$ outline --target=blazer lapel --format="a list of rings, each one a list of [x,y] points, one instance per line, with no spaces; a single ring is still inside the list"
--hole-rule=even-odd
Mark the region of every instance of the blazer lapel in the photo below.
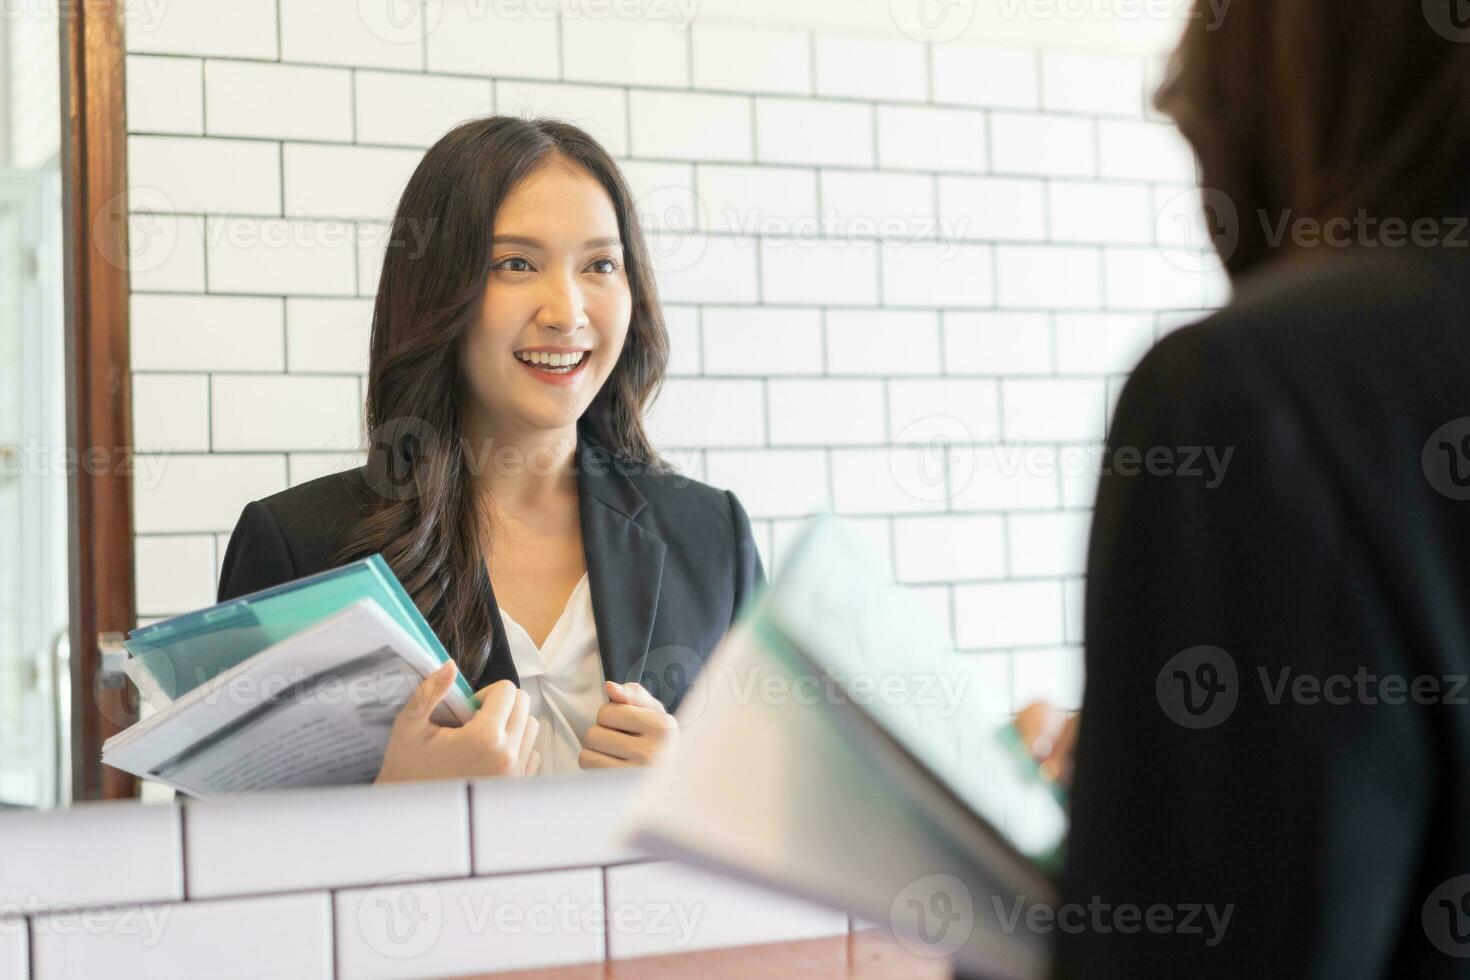
[[[600,655],[606,679],[620,683],[640,681],[648,651],[660,587],[666,545],[660,538],[634,520],[646,502],[631,480],[617,470],[612,454],[582,433],[577,444],[581,529]]]

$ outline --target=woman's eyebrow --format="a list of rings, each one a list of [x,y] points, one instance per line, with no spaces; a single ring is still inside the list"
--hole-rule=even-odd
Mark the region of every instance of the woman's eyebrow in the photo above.
[[[513,234],[506,235],[493,235],[492,244],[507,244],[518,245],[529,248],[545,248],[544,243],[535,237]],[[619,246],[623,244],[619,237],[614,236],[589,239],[582,244],[584,248]]]

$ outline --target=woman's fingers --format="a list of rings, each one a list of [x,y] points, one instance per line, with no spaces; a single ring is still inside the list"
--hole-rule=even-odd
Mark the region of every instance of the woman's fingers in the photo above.
[[[533,750],[526,765],[525,775],[530,776],[534,776],[540,771],[541,763],[541,756],[539,751]]]
[[[520,740],[515,772],[523,774],[528,774],[530,758],[535,752],[535,746],[540,725],[538,719],[533,716],[528,716]]]
[[[1025,747],[1039,762],[1051,756],[1066,719],[1066,714],[1051,704],[1043,702],[1034,702],[1021,710],[1016,716],[1013,723]]]
[[[516,695],[521,692],[514,684],[507,680],[502,680],[489,685],[477,692],[481,702],[481,707],[469,724],[479,726],[497,732],[504,730],[517,700]]]
[[[583,741],[584,747],[618,759],[633,761],[641,761],[647,740],[641,736],[629,734],[598,725],[593,725],[586,731]]]
[[[399,713],[398,718],[416,726],[428,725],[431,714],[453,685],[456,672],[454,662],[446,662],[422,680]]]
[[[660,733],[677,727],[676,720],[661,709],[656,711],[651,709],[621,703],[607,703],[600,707],[595,719],[597,724],[612,729],[637,735]]]
[[[611,702],[625,704],[650,710],[662,712],[666,710],[662,704],[655,697],[639,684],[635,682],[620,684],[610,681],[605,681],[605,691]]]

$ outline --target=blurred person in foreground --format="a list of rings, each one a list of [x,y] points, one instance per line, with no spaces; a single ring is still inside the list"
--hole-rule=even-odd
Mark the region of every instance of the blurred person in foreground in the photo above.
[[[1209,230],[1235,290],[1223,312],[1166,337],[1133,372],[1115,411],[1091,538],[1086,603],[1086,686],[1073,760],[1054,756],[1072,740],[1052,712],[1038,751],[1061,776],[1072,770],[1072,824],[1061,904],[1089,910],[1055,931],[1058,975],[1085,977],[1433,977],[1470,975],[1470,599],[1470,21],[1453,0],[1235,0],[1220,24],[1193,16],[1156,102],[1176,119],[1199,158]],[[1194,446],[1234,452],[1223,480],[1212,489],[1177,465]],[[1218,936],[1197,911],[1209,904],[1231,914]]]

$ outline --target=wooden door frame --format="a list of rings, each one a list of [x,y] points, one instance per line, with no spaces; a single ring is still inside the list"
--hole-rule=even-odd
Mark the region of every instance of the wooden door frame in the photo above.
[[[122,0],[92,0],[61,6],[60,45],[67,440],[78,461],[68,472],[70,594],[72,793],[75,800],[136,796],[135,778],[100,764],[101,742],[136,719],[126,686],[102,686],[99,635],[130,630],[136,623],[132,507],[132,452],[124,38]]]

